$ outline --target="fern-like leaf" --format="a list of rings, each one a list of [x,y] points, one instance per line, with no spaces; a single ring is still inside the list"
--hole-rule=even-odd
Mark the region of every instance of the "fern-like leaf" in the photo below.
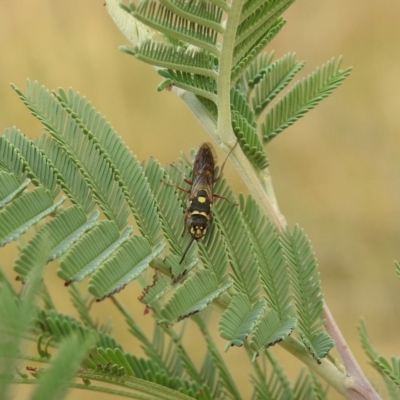
[[[216,277],[213,273],[208,270],[199,271],[188,279],[176,290],[171,298],[166,304],[161,311],[162,316],[166,319],[161,322],[172,323],[179,321],[205,309],[210,303],[218,297],[230,287],[232,286],[232,282],[228,280],[220,286]]]
[[[228,307],[222,315],[219,324],[219,330],[221,337],[229,341],[228,342],[225,347],[226,352],[230,346],[242,346],[244,342],[253,329],[260,315],[266,306],[266,301],[259,301],[252,306],[248,298],[244,294],[238,293],[232,299]]]
[[[216,62],[217,60],[215,56],[205,51],[191,50],[173,46],[152,40],[145,42],[136,48],[125,46],[121,47],[121,50],[127,53],[135,56],[140,60],[153,65],[171,70],[178,70],[184,72],[205,76],[215,79],[218,77],[217,71],[215,69]]]
[[[290,282],[281,247],[279,236],[272,223],[269,223],[262,214],[254,199],[249,195],[245,201],[242,195],[239,197],[240,205],[248,229],[252,239],[252,245],[254,249],[254,253],[258,260],[259,268],[261,279],[266,295],[269,307],[275,310],[281,320],[293,315],[291,303],[290,286]]]
[[[70,88],[66,94],[61,88],[58,93],[58,98],[62,106],[73,115],[77,123],[84,126],[95,138],[107,153],[112,163],[116,167],[115,174],[121,177],[126,188],[125,197],[129,204],[136,221],[141,234],[147,238],[154,247],[161,239],[160,234],[160,224],[153,196],[150,190],[149,184],[144,174],[142,165],[123,142],[106,119],[79,93],[74,93]]]
[[[254,96],[252,98],[252,108],[258,116],[265,108],[290,82],[298,71],[303,67],[305,63],[296,61],[294,52],[289,54],[274,62],[262,71],[262,77],[255,86]]]
[[[35,235],[22,250],[15,263],[14,269],[19,275],[20,280],[25,281],[33,268],[35,267],[36,261],[31,255],[38,251],[38,245],[41,241],[43,236],[48,237],[49,246],[51,250],[48,256],[48,261],[52,260],[62,255],[84,232],[92,227],[98,217],[99,213],[95,212],[87,221],[86,216],[81,208],[77,206],[72,206],[62,211],[54,218],[42,226]]]
[[[259,300],[259,293],[260,289],[259,284],[258,265],[252,253],[252,249],[251,240],[246,229],[240,210],[235,206],[231,204],[227,204],[224,200],[217,200],[213,207],[213,211],[216,222],[220,228],[224,237],[228,254],[233,272],[234,285],[238,292],[246,294],[252,304]],[[233,193],[223,180],[219,180],[215,186],[215,193],[226,198],[232,203],[234,203]]]
[[[57,356],[53,358],[48,369],[39,375],[38,384],[35,388],[31,397],[32,400],[51,400],[64,398],[72,380],[79,369],[81,361],[83,360],[93,341],[89,339],[81,343],[76,336],[71,336],[62,342]]]
[[[159,2],[152,0],[144,0],[139,6],[136,12],[134,12],[134,17],[141,22],[153,29],[157,30],[165,35],[190,44],[208,51],[213,54],[219,56],[219,51],[216,45],[217,33],[215,30],[197,23],[194,23],[187,19],[179,16]]]
[[[164,247],[164,244],[160,243],[153,251],[147,239],[140,236],[133,236],[124,243],[117,251],[115,256],[105,262],[102,267],[95,272],[92,276],[89,283],[88,289],[96,298],[99,301],[123,289],[129,283],[140,275],[144,270],[148,268],[150,262],[160,254]]]
[[[26,165],[23,158],[20,154],[5,136],[0,135],[0,170],[7,172],[13,173],[16,178],[20,183],[24,182],[27,176]]]
[[[73,204],[81,205],[87,213],[93,210],[95,204],[90,186],[86,181],[81,171],[71,158],[68,155],[64,148],[59,145],[53,138],[43,133],[34,143],[42,150],[51,161],[58,172],[58,181],[64,192],[66,194]]]
[[[244,72],[273,38],[275,37],[285,24],[285,20],[279,19],[267,30],[263,27],[259,28],[259,31],[254,32],[251,36],[255,36],[256,40],[251,37],[237,46],[235,46],[233,63],[234,67],[232,68],[231,77],[232,84],[235,84],[239,78],[241,78]]]
[[[268,360],[266,372],[262,371],[258,371],[257,378],[253,377],[252,378],[254,389],[254,398],[258,400],[274,400],[278,399],[285,400],[299,400],[294,395],[288,379],[285,375],[279,363],[271,351],[268,350],[264,352]]]
[[[41,185],[45,187],[51,194],[54,199],[57,196],[60,190],[60,188],[57,183],[57,175],[52,164],[48,159],[37,147],[37,146],[17,129],[15,127],[5,130],[5,136],[18,150],[26,162],[30,172],[28,176],[36,186]]]
[[[21,184],[19,183],[14,174],[11,174],[0,170],[0,209],[10,202],[18,195],[23,191],[24,191],[31,181],[27,179]]]
[[[315,360],[319,363],[321,358],[325,357],[329,350],[334,344],[333,340],[326,333],[321,330],[322,323],[321,316],[323,308],[323,297],[320,287],[319,274],[317,270],[317,263],[310,243],[307,237],[301,229],[296,225],[291,233],[288,229],[281,239],[285,258],[289,266],[289,271],[292,283],[293,291],[298,317],[298,330],[301,338]]]
[[[262,79],[273,60],[274,52],[268,53],[261,53],[249,64],[247,68],[244,72],[243,77],[248,87],[252,88]]]
[[[248,158],[257,168],[262,169],[266,168],[268,164],[267,158],[260,141],[256,129],[256,125],[253,111],[251,110],[246,98],[238,89],[233,88],[231,91],[231,116],[233,129],[242,149]]]
[[[60,261],[60,268],[58,271],[58,275],[65,280],[67,285],[75,281],[80,281],[93,272],[108,258],[115,253],[120,246],[127,240],[132,231],[132,227],[127,227],[120,235],[118,227],[114,221],[102,221],[83,237]]]
[[[9,204],[0,211],[0,247],[11,241],[15,240],[29,229],[35,224],[48,215],[54,212],[59,205],[65,200],[65,197],[60,198],[58,201],[54,203],[49,193],[44,189],[39,187],[34,189],[35,190],[25,192],[11,203]]]
[[[258,321],[252,333],[250,344],[251,349],[255,352],[253,360],[263,351],[269,347],[272,346],[281,341],[290,335],[296,326],[296,318],[288,317],[281,321],[277,313],[274,310],[270,309],[265,311]]]
[[[269,141],[286,128],[291,125],[319,103],[322,100],[332,93],[334,89],[338,87],[350,73],[351,68],[344,70],[340,70],[341,58],[337,61],[332,59],[325,64],[310,75],[297,83],[269,110],[266,115],[264,124],[262,126],[262,134],[265,141]]]
[[[391,357],[391,363],[381,356],[382,357],[377,357],[379,358],[374,361],[383,374],[387,377],[396,385],[399,390],[400,386],[400,358],[396,357]]]
[[[27,106],[35,117],[39,119],[59,144],[64,147],[69,157],[73,158],[75,163],[80,169],[92,189],[97,202],[107,217],[117,222],[120,228],[126,225],[129,212],[128,206],[125,200],[122,184],[115,172],[115,168],[110,162],[106,154],[101,152],[86,130],[81,127],[69,113],[65,111],[55,96],[43,87],[39,87],[36,81],[33,85],[27,80],[27,94],[25,95],[13,85],[13,87],[21,99]]]

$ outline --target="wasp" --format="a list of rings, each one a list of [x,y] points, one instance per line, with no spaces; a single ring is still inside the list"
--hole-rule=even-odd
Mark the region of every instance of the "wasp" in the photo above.
[[[191,240],[185,250],[179,264],[182,263],[191,246],[195,240],[197,241],[205,236],[212,217],[212,208],[214,198],[220,198],[229,201],[228,199],[213,192],[213,185],[221,178],[225,163],[230,154],[238,143],[231,149],[222,165],[218,176],[214,179],[215,167],[214,149],[210,143],[201,144],[193,162],[192,176],[191,180],[184,178],[184,181],[191,186],[190,191],[177,186],[177,188],[189,194],[188,201],[188,207],[185,213],[183,235],[186,228],[191,236]]]

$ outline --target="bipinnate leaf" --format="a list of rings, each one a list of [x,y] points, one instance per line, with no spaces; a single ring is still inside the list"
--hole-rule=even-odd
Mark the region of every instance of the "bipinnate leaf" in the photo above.
[[[92,276],[89,282],[89,292],[93,294],[96,298],[99,301],[123,289],[129,283],[140,275],[144,270],[148,268],[150,262],[159,255],[166,244],[161,243],[152,249],[147,239],[140,236],[133,236],[120,247],[114,256],[105,262],[102,267],[97,270]]]
[[[295,327],[297,320],[293,317],[288,317],[281,321],[277,313],[273,310],[269,309],[260,317],[252,333],[250,344],[251,349],[255,352],[253,360],[263,351],[269,347],[283,340],[291,334]]]
[[[225,347],[226,352],[231,346],[242,346],[244,342],[253,329],[260,315],[266,306],[266,301],[259,301],[252,306],[248,299],[244,294],[238,293],[232,299],[228,307],[221,316],[219,323],[219,330],[221,337],[229,341],[228,342]]]
[[[224,283],[219,285],[216,275],[208,270],[201,270],[189,278],[178,288],[176,290],[171,298],[161,310],[161,314],[164,318],[164,320],[160,322],[169,323],[173,323],[179,321],[205,309],[210,303],[218,297],[230,287],[232,286],[232,281],[228,280]]]

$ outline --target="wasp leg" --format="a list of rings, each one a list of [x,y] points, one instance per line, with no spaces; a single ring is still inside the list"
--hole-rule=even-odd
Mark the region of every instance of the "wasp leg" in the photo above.
[[[237,146],[238,142],[237,140],[235,144],[229,152],[222,165],[221,166],[218,176],[214,179],[213,178],[213,183],[215,183],[221,178],[225,164],[229,156],[235,148]]]
[[[173,187],[180,190],[181,191],[186,193],[190,193],[190,190],[185,189],[181,187],[170,183],[162,179],[160,180],[163,184],[164,183],[169,186]]]
[[[227,201],[229,203],[233,205],[238,206],[238,203],[234,203],[230,201],[230,200],[223,196],[213,193],[213,197],[216,198],[222,199]]]
[[[183,171],[174,164],[170,164],[170,166],[176,169],[182,174],[184,182],[189,183],[187,184],[192,185],[192,181],[190,181],[190,180],[186,178],[186,175],[184,171]]]
[[[185,213],[184,221],[184,225],[183,230],[181,236],[182,237],[183,237],[186,230],[187,220],[189,216],[189,210],[187,209]]]

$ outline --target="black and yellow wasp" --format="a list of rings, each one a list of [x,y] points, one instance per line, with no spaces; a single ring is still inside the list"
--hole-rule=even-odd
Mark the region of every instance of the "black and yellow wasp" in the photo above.
[[[184,181],[191,186],[190,191],[177,186],[177,188],[189,194],[188,201],[188,207],[185,214],[183,235],[186,228],[191,236],[191,240],[184,252],[180,261],[182,263],[193,242],[203,238],[207,231],[212,217],[212,208],[214,198],[221,198],[230,201],[224,197],[217,194],[213,193],[213,185],[221,178],[226,160],[237,144],[232,148],[221,167],[219,175],[214,179],[215,165],[215,160],[213,147],[209,142],[201,144],[193,162],[192,178],[191,180],[184,178]]]

